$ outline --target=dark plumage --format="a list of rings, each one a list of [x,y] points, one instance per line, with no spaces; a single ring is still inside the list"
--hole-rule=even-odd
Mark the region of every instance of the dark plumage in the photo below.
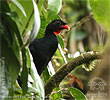
[[[51,24],[50,22],[46,28],[45,35],[44,37],[40,39],[36,39],[30,44],[29,48],[33,58],[33,60],[37,69],[39,75],[41,75],[41,74],[48,64],[51,59],[51,58],[55,52],[58,46],[58,40],[56,35],[60,33],[62,31],[60,30],[67,29],[69,30],[68,24],[67,26],[66,23],[61,20],[55,20],[51,22]]]

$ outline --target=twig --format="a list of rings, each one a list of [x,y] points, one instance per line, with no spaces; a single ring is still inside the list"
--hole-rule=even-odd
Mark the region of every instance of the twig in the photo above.
[[[51,95],[56,94],[62,91],[67,91],[69,89],[67,88],[63,88],[59,90],[51,93]]]
[[[70,31],[66,31],[66,33],[70,33],[73,28],[77,28],[87,22],[93,17],[93,13],[90,14],[90,15],[83,18],[79,21],[70,27]]]
[[[82,25],[90,20],[93,16],[93,14],[90,14],[90,15],[83,18],[72,26],[71,26],[70,30],[75,27],[77,28],[77,27]]]
[[[46,96],[51,93],[54,88],[59,86],[60,83],[68,74],[69,73],[73,70],[78,66],[85,63],[90,62],[96,59],[100,59],[102,56],[103,55],[95,52],[88,52],[86,53],[85,53],[75,58],[59,69],[56,73],[56,74],[51,77],[48,81],[45,86],[45,92]]]

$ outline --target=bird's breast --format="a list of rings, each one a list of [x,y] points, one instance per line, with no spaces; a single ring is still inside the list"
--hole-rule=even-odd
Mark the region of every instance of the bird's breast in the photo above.
[[[47,37],[49,38],[45,38],[47,39],[43,41],[45,41],[44,44],[44,49],[46,53],[48,56],[52,56],[55,52],[58,47],[58,41],[57,37]]]

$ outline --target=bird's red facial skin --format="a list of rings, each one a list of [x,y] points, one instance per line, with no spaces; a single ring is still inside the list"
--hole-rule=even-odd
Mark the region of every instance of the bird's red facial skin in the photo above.
[[[59,26],[62,27],[64,29],[70,30],[70,27],[67,25],[63,25]],[[56,32],[53,33],[56,35],[58,35],[62,30],[63,29],[59,30]]]
[[[62,31],[60,30],[56,31],[58,32],[54,32],[55,35],[57,35]]]

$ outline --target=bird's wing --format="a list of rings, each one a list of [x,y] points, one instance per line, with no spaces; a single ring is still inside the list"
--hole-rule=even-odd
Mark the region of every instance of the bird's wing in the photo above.
[[[48,56],[48,51],[45,44],[44,46],[42,42],[41,44],[41,41],[37,39],[37,40],[32,43],[29,47],[30,51],[32,55],[33,59],[34,62],[36,67],[39,74],[39,76],[46,67],[51,59],[51,56]],[[47,53],[46,54],[46,52],[47,52]]]

